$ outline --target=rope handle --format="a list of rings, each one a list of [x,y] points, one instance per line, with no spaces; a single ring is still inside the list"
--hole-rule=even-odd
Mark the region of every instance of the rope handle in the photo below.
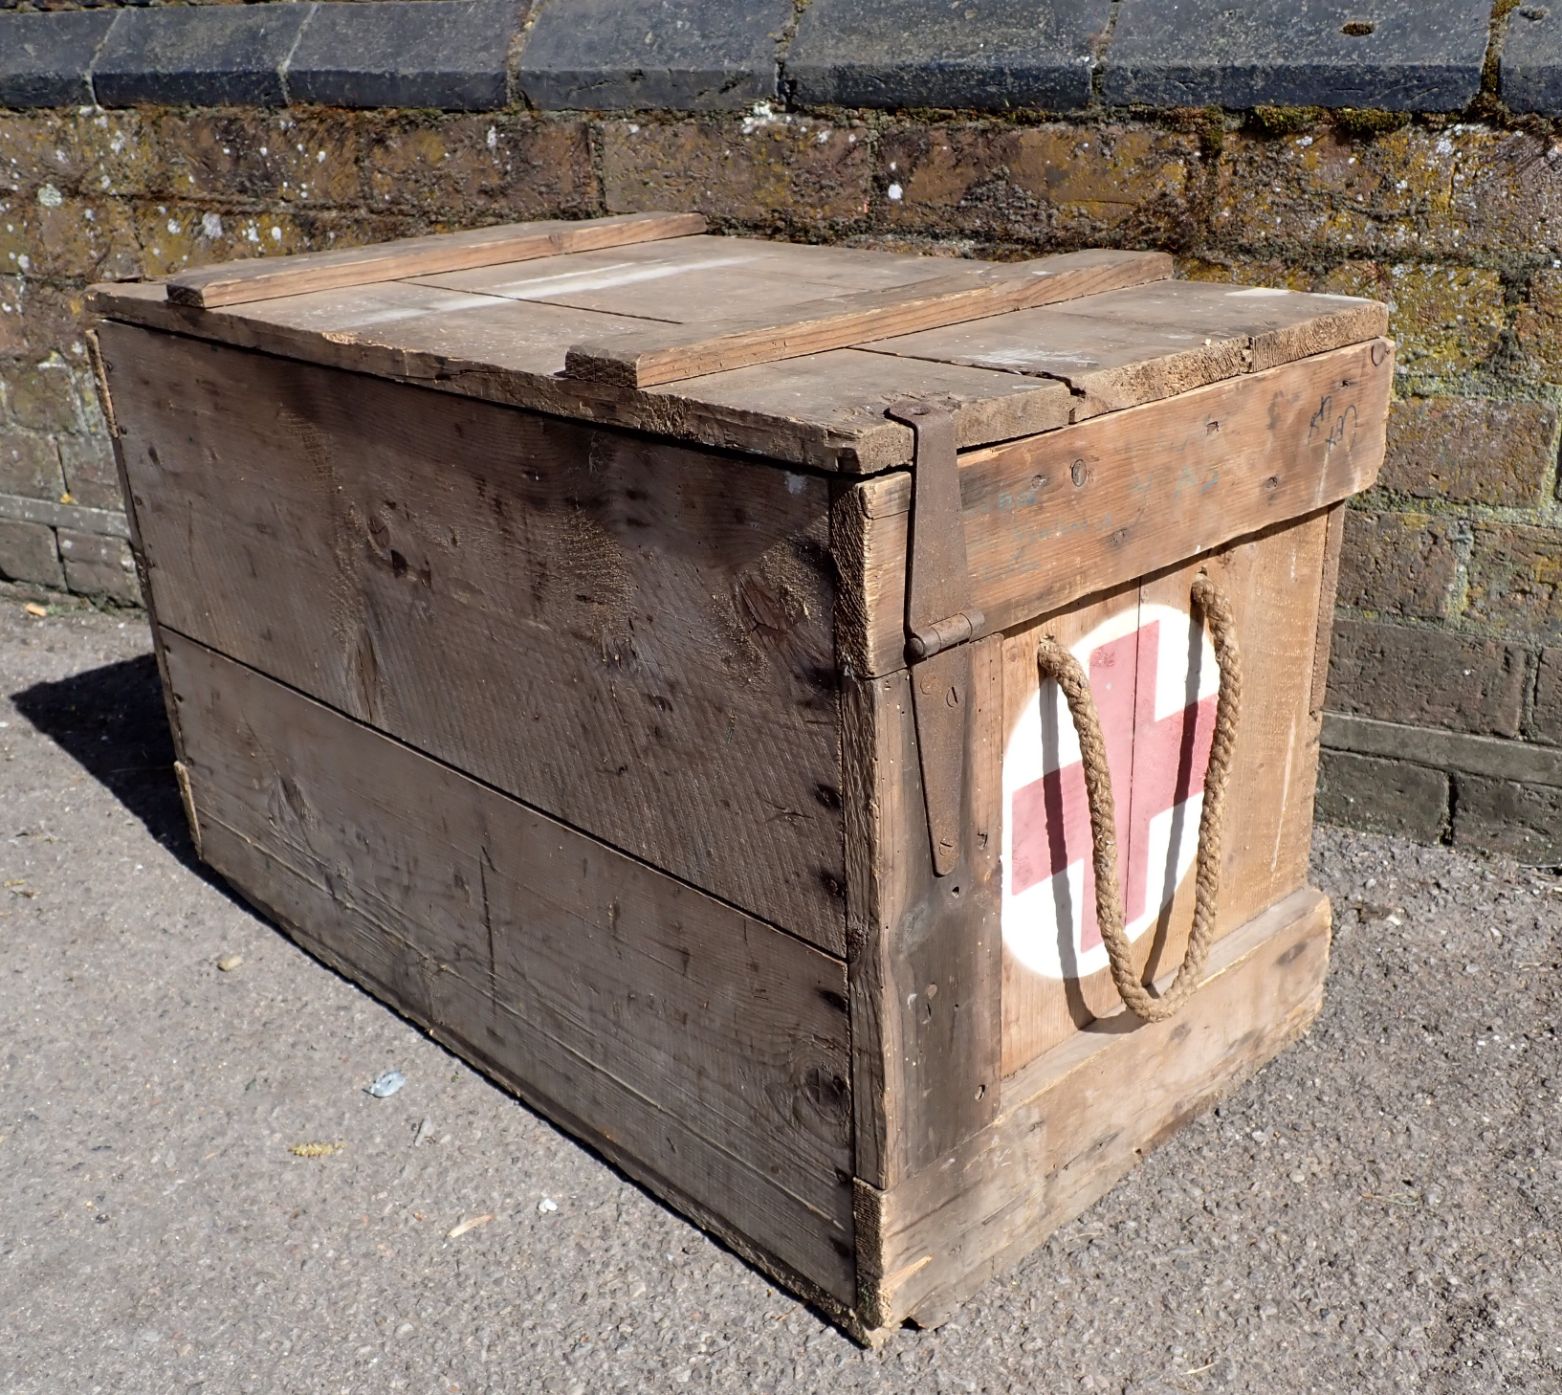
[[[1193,582],[1190,595],[1209,628],[1219,671],[1219,688],[1213,737],[1204,783],[1197,857],[1193,921],[1184,959],[1170,987],[1158,998],[1138,979],[1124,925],[1124,912],[1118,877],[1115,810],[1104,738],[1085,669],[1073,655],[1049,635],[1039,641],[1037,659],[1041,679],[1055,681],[1063,692],[1079,739],[1092,838],[1097,927],[1109,958],[1113,980],[1125,1006],[1146,1022],[1164,1021],[1175,1014],[1200,983],[1213,936],[1219,895],[1224,803],[1241,702],[1241,665],[1229,600],[1202,572]]]

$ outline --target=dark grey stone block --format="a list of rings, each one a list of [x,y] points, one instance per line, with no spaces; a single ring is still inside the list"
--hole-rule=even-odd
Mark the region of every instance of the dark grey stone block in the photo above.
[[[141,103],[208,105],[283,105],[285,98],[281,73],[313,5],[273,4],[162,7],[121,12],[93,66],[93,85],[99,102],[106,106],[126,106]]]
[[[992,110],[1026,107],[1072,110],[1090,101],[1094,50],[1111,14],[1111,0],[985,0],[980,4],[950,4],[948,0],[814,0],[804,14],[783,69],[797,101],[871,107],[947,107]]]
[[[92,62],[117,15],[109,11],[76,11],[50,14],[20,14],[0,16],[0,107],[31,107],[81,104],[93,101],[90,74]]]
[[[1407,837],[1426,843],[1440,842],[1447,830],[1450,795],[1449,774],[1404,761],[1379,759],[1326,749],[1321,753],[1315,815],[1322,822]]]
[[[1439,111],[1460,109],[1477,96],[1488,36],[1492,0],[1241,0],[1122,0],[1113,39],[1106,56],[1103,95],[1112,104],[1253,106],[1267,104]]]
[[[1550,0],[1544,4],[1522,4],[1510,17],[1500,65],[1500,95],[1508,106],[1517,111],[1562,114],[1562,0]]]
[[[388,0],[384,3],[322,3],[314,8],[285,71],[288,100],[351,107],[426,107],[453,110],[499,109],[508,104],[508,53],[528,10],[528,0]]]
[[[681,110],[737,109],[777,94],[777,44],[795,12],[792,0],[543,0],[517,70],[520,91],[538,108],[612,110],[662,108]]]

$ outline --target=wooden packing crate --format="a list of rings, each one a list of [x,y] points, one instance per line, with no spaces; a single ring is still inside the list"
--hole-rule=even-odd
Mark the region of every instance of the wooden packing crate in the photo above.
[[[96,291],[97,352],[164,676],[192,831],[202,858],[293,935],[864,1339],[906,1318],[927,1326],[1103,1192],[1154,1144],[1301,1033],[1319,1007],[1328,948],[1328,905],[1305,878],[1342,502],[1378,471],[1393,357],[1382,306],[1361,300],[1173,281],[1164,255],[1099,251],[1000,265],[709,236],[686,214],[508,228],[226,267]],[[1135,974],[1164,986],[1183,958],[1193,916],[1193,864],[1218,665],[1191,588],[1202,574],[1228,595],[1246,680],[1226,801],[1216,937],[1198,989],[1170,1021],[1143,1022],[1121,1004],[1089,914],[1091,842],[1078,745],[1057,687],[1038,671],[1038,641],[1052,636],[1086,665],[1110,764]]]

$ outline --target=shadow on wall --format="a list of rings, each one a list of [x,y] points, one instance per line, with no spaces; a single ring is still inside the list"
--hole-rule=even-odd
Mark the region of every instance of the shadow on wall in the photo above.
[[[19,712],[76,760],[88,774],[105,786],[183,865],[215,884],[222,884],[195,856],[173,768],[175,756],[154,657],[148,655],[79,673],[58,681],[38,684],[10,695]]]

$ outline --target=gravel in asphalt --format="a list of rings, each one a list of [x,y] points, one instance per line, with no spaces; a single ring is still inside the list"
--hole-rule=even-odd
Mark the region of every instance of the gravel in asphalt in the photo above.
[[[71,607],[39,619],[0,599],[0,1389],[5,1395],[213,1395],[217,1392],[641,1392],[691,1388],[735,1392],[1263,1392],[1525,1392],[1562,1392],[1562,1046],[1562,882],[1551,872],[1321,828],[1314,877],[1337,901],[1335,961],[1324,1016],[1300,1044],[1154,1154],[1130,1179],[934,1332],[902,1331],[880,1352],[865,1352],[620,1175],[273,930],[194,863],[169,765],[171,754],[143,619]],[[407,1082],[385,1099],[365,1091],[390,1069]]]

